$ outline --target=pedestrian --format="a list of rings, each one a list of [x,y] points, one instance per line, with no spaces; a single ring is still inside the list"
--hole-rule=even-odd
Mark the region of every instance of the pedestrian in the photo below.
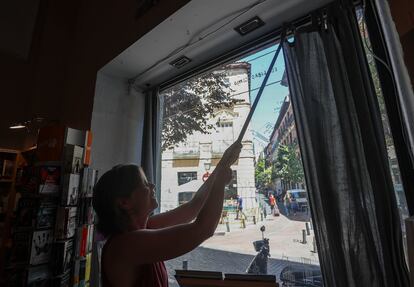
[[[232,172],[230,166],[238,159],[242,146],[238,141],[229,147],[212,173],[190,201],[170,211],[150,216],[158,204],[155,196],[154,185],[148,181],[141,167],[132,164],[116,166],[101,176],[94,188],[93,199],[93,206],[98,218],[97,228],[107,239],[102,249],[101,262],[102,287],[117,286],[135,286],[168,287],[168,277],[164,262],[187,253],[213,235],[219,221],[223,208],[224,188],[232,180]]]
[[[289,216],[291,212],[291,206],[289,193],[286,193],[284,199],[284,204],[286,212],[286,216]]]
[[[269,201],[271,209],[271,214],[274,215],[275,215],[274,211],[276,202],[275,198],[273,194],[270,194],[269,199]]]
[[[236,212],[236,220],[240,219],[239,218],[239,214],[243,215],[242,214],[243,210],[243,200],[241,196],[239,195],[236,196],[237,201]]]

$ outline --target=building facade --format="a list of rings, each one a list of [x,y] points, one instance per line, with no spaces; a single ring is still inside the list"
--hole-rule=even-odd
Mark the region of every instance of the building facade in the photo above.
[[[161,191],[160,208],[161,212],[170,210],[191,199],[193,195],[216,166],[225,151],[237,138],[250,110],[250,64],[242,62],[226,66],[226,74],[230,85],[231,97],[240,100],[233,108],[217,110],[212,118],[208,122],[216,127],[210,134],[203,134],[199,132],[189,135],[186,141],[173,148],[163,151],[162,158]],[[254,170],[253,136],[249,127],[242,141],[243,147],[239,159],[232,167],[233,173],[233,180],[226,189],[226,198],[230,199],[240,195],[244,201],[244,208],[251,208],[256,207],[256,200]]]

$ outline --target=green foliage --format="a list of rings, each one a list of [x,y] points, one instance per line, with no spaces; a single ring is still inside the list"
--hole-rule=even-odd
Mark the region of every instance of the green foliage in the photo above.
[[[230,86],[224,66],[224,70],[210,72],[198,77],[193,78],[177,85],[168,90],[163,92],[164,100],[164,111],[162,131],[162,151],[171,148],[186,140],[188,135],[198,132],[206,134],[211,133],[216,127],[207,121],[213,117],[214,112],[219,109],[228,108],[232,108],[237,101],[230,97]]]
[[[260,189],[265,187],[272,183],[272,166],[266,166],[266,162],[264,158],[260,157],[256,165],[255,170],[255,177],[256,187]]]
[[[276,177],[286,182],[293,183],[300,183],[304,181],[304,176],[303,167],[300,158],[297,143],[292,145],[279,145],[275,162],[274,161],[274,166],[273,170],[275,179]]]

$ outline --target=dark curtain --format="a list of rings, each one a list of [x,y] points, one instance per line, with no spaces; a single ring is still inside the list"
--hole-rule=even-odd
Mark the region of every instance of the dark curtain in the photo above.
[[[145,97],[145,111],[143,133],[143,137],[141,157],[141,165],[149,181],[155,184],[157,183],[157,174],[159,150],[159,127],[160,117],[159,119],[160,112],[159,93],[158,89],[153,89],[146,92]]]
[[[360,37],[356,18],[352,6],[346,7],[336,3],[327,9],[328,21],[309,30],[295,31],[294,43],[285,42],[283,46],[292,104],[296,123],[311,208],[324,282],[326,287],[379,286],[408,286],[408,275],[403,250],[400,221],[387,158],[386,149],[380,114],[375,92]]]

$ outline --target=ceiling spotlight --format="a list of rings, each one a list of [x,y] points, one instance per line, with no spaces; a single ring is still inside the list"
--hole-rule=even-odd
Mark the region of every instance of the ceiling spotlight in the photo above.
[[[234,28],[239,34],[243,36],[257,29],[265,24],[260,18],[256,16],[257,17],[252,18],[238,26]]]
[[[171,65],[178,69],[186,65],[191,62],[191,59],[187,57],[183,56],[181,57],[180,57],[171,62],[170,65]]]
[[[26,128],[26,126],[21,124],[15,124],[11,126],[10,125],[9,129],[19,129]]]

